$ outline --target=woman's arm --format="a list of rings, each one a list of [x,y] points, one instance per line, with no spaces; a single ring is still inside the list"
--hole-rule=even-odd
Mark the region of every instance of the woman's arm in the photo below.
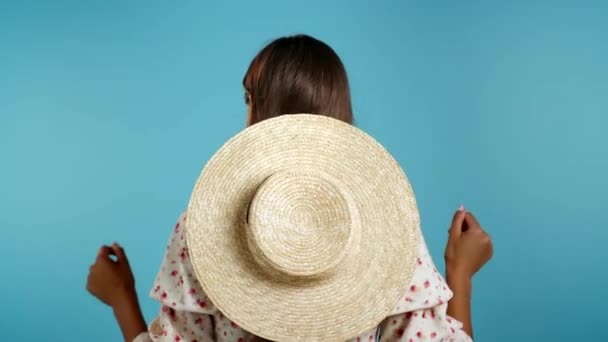
[[[463,329],[469,336],[473,336],[471,313],[472,277],[492,258],[493,248],[491,240],[487,233],[483,230],[473,215],[466,211],[462,205],[455,215],[453,220],[445,253],[446,267],[446,280],[454,295],[448,304],[447,314],[463,323]]]
[[[219,314],[193,276],[194,272],[187,252],[184,229],[186,216],[182,213],[171,234],[165,254],[150,295],[161,304],[159,314],[148,326],[145,321],[139,304],[133,275],[124,250],[117,245],[102,247],[89,273],[87,288],[93,295],[112,308],[117,322],[126,342],[146,342],[172,340],[208,342],[215,341],[214,327],[221,327],[223,332],[228,331],[231,335],[246,338],[245,332],[233,327],[229,321],[220,317],[221,323],[216,324],[215,316]]]
[[[471,338],[465,331],[461,322],[447,313],[449,301],[453,296],[453,291],[449,289],[444,277],[437,270],[423,238],[420,245],[413,275],[407,290],[395,307],[392,313],[383,322],[379,327],[382,342],[406,342],[427,340],[438,341],[471,342]],[[369,341],[369,336],[359,336],[361,341]]]
[[[131,342],[140,334],[147,331],[147,327],[140,308],[135,288],[135,282],[125,251],[116,243],[111,246],[102,246],[94,263],[90,269],[87,284],[87,288],[89,292],[106,304],[112,307],[114,314],[123,334],[125,342]],[[113,260],[111,256],[115,256],[116,260]]]
[[[463,331],[467,333],[473,339],[473,332],[471,314],[471,302],[472,284],[471,279],[449,271],[446,271],[446,280],[450,288],[453,292],[453,296],[448,304],[447,314],[463,324]]]
[[[119,294],[120,298],[112,307],[117,322],[122,332],[125,342],[132,342],[137,337],[143,333],[147,332],[147,326],[140,307],[135,289],[131,290],[126,290]]]

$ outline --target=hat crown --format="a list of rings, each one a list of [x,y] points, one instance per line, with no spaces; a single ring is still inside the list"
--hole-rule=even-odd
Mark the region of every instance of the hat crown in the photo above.
[[[307,278],[315,278],[328,274],[338,266],[345,257],[356,234],[358,221],[355,207],[344,186],[337,180],[317,172],[285,171],[273,174],[264,181],[258,189],[251,202],[248,218],[248,244],[251,252],[260,267],[271,273],[290,277]]]

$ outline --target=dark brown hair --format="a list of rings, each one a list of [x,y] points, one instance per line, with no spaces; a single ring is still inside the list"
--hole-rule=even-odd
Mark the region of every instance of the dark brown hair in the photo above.
[[[310,113],[330,116],[352,124],[353,118],[349,86],[346,72],[343,63],[333,49],[323,42],[307,35],[297,35],[276,39],[261,50],[251,63],[242,81],[251,103],[251,123],[254,124],[263,120],[284,114]]]

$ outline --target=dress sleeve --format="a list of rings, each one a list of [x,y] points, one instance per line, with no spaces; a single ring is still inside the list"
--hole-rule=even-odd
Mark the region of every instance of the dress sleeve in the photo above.
[[[401,341],[407,342],[412,341],[440,341],[471,342],[472,340],[462,329],[462,323],[452,318],[447,315],[447,303],[453,295],[444,279],[437,270],[429,253],[426,244],[423,239],[420,249],[419,257],[416,261],[416,267],[412,281],[407,292],[397,305],[391,316],[384,320],[380,327],[381,336],[380,341],[392,342]]]
[[[161,303],[161,309],[159,315],[150,325],[148,331],[138,336],[133,342],[155,342],[160,341],[183,342],[246,342],[255,340],[255,336],[245,331],[225,317],[212,303],[203,291],[195,276],[186,245],[186,215],[184,212],[179,218],[172,232],[162,264],[149,296]]]
[[[153,340],[151,338],[149,333],[147,332],[143,332],[134,339],[133,342],[153,342]]]
[[[147,333],[140,334],[133,342],[174,341],[178,342],[183,341],[208,342],[215,341],[215,336],[213,318],[217,311],[203,292],[197,280],[193,275],[193,270],[187,254],[185,231],[186,214],[182,214],[176,224],[171,235],[160,270],[155,280],[150,296],[161,303],[159,315],[151,322]]]

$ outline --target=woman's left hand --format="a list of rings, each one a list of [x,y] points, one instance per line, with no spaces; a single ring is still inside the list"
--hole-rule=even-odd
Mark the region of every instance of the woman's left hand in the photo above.
[[[87,290],[94,296],[104,303],[113,307],[122,299],[126,296],[131,296],[135,294],[135,281],[128,260],[124,251],[118,244],[115,243],[111,246],[102,246],[99,251],[96,260],[90,268],[87,283]],[[113,260],[112,256],[117,259]]]

